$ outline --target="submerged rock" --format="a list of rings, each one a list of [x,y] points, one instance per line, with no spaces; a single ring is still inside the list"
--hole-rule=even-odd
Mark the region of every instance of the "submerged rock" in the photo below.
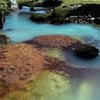
[[[97,57],[99,54],[99,50],[95,47],[90,45],[84,44],[80,46],[75,49],[75,53],[80,57],[82,58],[89,59]]]

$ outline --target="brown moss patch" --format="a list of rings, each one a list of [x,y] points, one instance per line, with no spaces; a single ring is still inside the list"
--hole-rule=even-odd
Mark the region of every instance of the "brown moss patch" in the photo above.
[[[30,80],[32,78],[33,78],[41,72],[44,66],[45,62],[44,58],[41,52],[34,47],[34,46],[28,44],[20,43],[22,44],[9,45],[2,47],[0,47],[0,78],[4,83],[5,86],[11,86],[13,85],[19,87],[23,87],[25,83],[26,82]]]
[[[67,36],[57,35],[52,35],[48,36],[50,35],[44,35],[46,36],[41,36],[34,39],[26,42],[27,43],[31,44],[35,44],[39,46],[46,46],[51,47],[55,47],[62,48],[60,47],[64,48],[68,48],[71,47],[80,43],[78,40],[71,38]]]

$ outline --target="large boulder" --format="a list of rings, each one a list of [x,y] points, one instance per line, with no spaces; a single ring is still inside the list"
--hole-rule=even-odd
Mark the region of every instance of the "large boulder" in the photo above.
[[[37,22],[48,22],[48,15],[46,14],[33,14],[30,18],[32,21]]]
[[[95,47],[90,45],[84,44],[80,46],[75,49],[75,52],[77,55],[78,56],[85,59],[91,59],[97,57],[99,54],[99,50]]]

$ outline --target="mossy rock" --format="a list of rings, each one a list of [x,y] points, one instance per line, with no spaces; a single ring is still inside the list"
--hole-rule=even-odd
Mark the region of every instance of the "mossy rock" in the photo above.
[[[32,21],[37,22],[48,22],[48,15],[46,14],[33,14],[30,18]]]
[[[78,56],[85,59],[91,59],[97,57],[99,54],[99,50],[95,47],[90,45],[84,44],[80,46],[75,49],[75,52],[77,55]]]
[[[4,34],[0,34],[0,44],[7,44],[11,42],[10,38],[8,37]]]

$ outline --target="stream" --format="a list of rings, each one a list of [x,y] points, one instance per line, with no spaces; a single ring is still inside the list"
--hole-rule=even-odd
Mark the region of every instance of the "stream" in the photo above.
[[[3,99],[6,100],[100,100],[100,78],[95,80],[94,78],[86,79],[82,80],[81,78],[81,82],[77,81],[79,80],[77,76],[75,79],[76,80],[71,80],[67,77],[62,76],[58,74],[53,73],[48,71],[44,71],[37,79],[29,84],[31,88],[30,87],[30,91],[24,92],[26,91],[16,91],[12,93],[10,93]],[[72,24],[74,23],[69,24],[55,25],[43,23],[37,23],[33,22],[28,18],[32,15],[28,13],[18,12],[13,12],[6,16],[6,22],[5,22],[3,30],[1,32],[6,34],[9,38],[10,37],[13,43],[17,43],[32,39],[39,36],[46,35],[58,34],[72,37],[78,39],[83,42],[91,44],[95,46],[99,49],[100,49],[100,27],[98,26],[87,24]],[[100,68],[100,56],[97,57],[97,58],[90,61],[83,61],[83,60],[78,58],[75,56],[70,52],[66,55],[66,59],[68,59],[70,63],[72,63],[76,65],[82,65],[81,67],[85,66],[85,68]]]

